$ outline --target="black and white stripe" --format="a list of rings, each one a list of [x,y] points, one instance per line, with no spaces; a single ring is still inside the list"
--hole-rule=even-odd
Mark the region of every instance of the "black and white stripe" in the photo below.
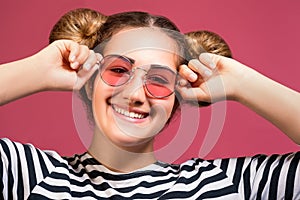
[[[300,199],[300,152],[281,155],[273,155],[269,156],[263,155],[259,155],[247,158],[227,159],[222,159],[210,161],[215,165],[220,167],[230,177],[231,177],[234,184],[238,189],[239,193],[242,193],[244,199],[275,199],[273,200],[282,199]]]
[[[211,160],[191,159],[179,165],[174,165],[158,162],[139,170],[129,173],[119,173],[110,171],[98,162],[87,153],[69,158],[60,157],[56,152],[42,151],[30,145],[23,145],[3,138],[0,142],[0,189],[2,193],[1,199],[108,199],[230,199],[300,199],[300,153],[294,153],[283,155],[274,155],[270,156],[260,155],[249,157]]]

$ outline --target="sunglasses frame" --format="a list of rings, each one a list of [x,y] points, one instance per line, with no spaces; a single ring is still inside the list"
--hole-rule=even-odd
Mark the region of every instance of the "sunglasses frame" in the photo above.
[[[111,54],[103,57],[100,62],[100,66],[99,73],[101,78],[104,83],[112,87],[119,87],[124,85],[128,83],[133,79],[135,70],[139,69],[144,71],[145,73],[143,76],[143,86],[146,90],[149,95],[155,98],[160,99],[166,98],[173,94],[175,92],[175,88],[178,83],[178,73],[177,73],[170,69],[170,67],[162,65],[156,64],[145,65],[136,67],[132,67],[132,69],[130,71],[130,75],[128,79],[128,80],[123,83],[118,85],[114,85],[109,83],[103,78],[102,73],[105,70],[102,70],[102,65],[105,59],[109,57],[114,57],[119,58],[125,61],[126,62],[130,63],[131,67],[135,62],[136,61],[126,56],[115,54]],[[174,74],[175,78],[174,88],[173,88],[171,93],[167,95],[163,96],[157,96],[155,95],[148,89],[146,81],[147,81],[146,76],[147,78],[148,71],[152,69],[153,67],[166,69],[167,70]],[[143,67],[145,66],[150,66],[150,68],[149,70],[145,70]]]

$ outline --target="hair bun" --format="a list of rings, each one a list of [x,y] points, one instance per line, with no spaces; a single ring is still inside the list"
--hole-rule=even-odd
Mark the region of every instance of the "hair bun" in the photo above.
[[[56,23],[51,31],[49,39],[49,43],[50,43],[56,40],[63,39],[68,39],[72,40],[81,44],[87,45],[89,48],[93,48],[97,39],[98,35],[97,33],[102,24],[104,23],[107,17],[97,11],[85,8],[81,8],[73,10],[68,12],[60,18],[58,22]]]

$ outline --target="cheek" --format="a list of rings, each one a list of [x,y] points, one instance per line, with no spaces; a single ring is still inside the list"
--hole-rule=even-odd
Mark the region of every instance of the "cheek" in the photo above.
[[[93,90],[93,94],[92,103],[94,118],[97,123],[100,121],[98,120],[105,118],[103,114],[106,111],[107,107],[107,99],[108,99],[110,94],[112,93],[111,88],[107,87],[99,78],[95,80]],[[104,117],[101,117],[102,116]]]
[[[157,106],[161,107],[164,111],[167,118],[168,119],[171,115],[174,105],[175,97],[175,95],[171,95],[171,96],[167,98],[169,99],[160,99],[154,100],[153,104],[151,105],[156,106]]]
[[[104,96],[105,95],[101,94],[104,89],[103,84],[100,83],[102,82],[98,79],[96,79],[94,83],[93,92],[93,97],[92,101],[93,103],[93,107],[95,107],[95,105],[99,105],[101,102]]]
[[[92,101],[93,111],[94,119],[96,123],[98,126],[99,128],[99,122],[101,125],[101,122],[99,121],[103,115],[101,112],[104,112],[105,109],[104,104],[105,102],[102,95],[99,94],[101,93],[100,90],[99,85],[95,85],[93,93],[93,97]]]
[[[168,113],[169,113],[168,117],[170,117],[171,114],[174,106],[175,100],[175,95],[172,95],[172,100],[170,100],[170,102],[168,104]]]
[[[101,101],[103,101],[105,102],[107,98],[111,97],[113,93],[114,88],[111,87],[107,85],[98,77],[97,77],[94,82],[93,91],[93,103],[101,103]]]

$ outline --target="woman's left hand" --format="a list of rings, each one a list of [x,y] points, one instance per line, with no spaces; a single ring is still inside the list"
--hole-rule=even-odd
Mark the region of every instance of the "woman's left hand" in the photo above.
[[[231,100],[237,98],[237,92],[240,84],[239,81],[243,75],[246,68],[244,65],[232,59],[217,55],[208,53],[202,53],[199,57],[199,59],[193,59],[189,61],[188,65],[184,65],[180,66],[179,73],[183,79],[180,80],[180,83],[177,89],[185,101],[195,101],[199,102],[212,103],[223,100],[227,99]]]

